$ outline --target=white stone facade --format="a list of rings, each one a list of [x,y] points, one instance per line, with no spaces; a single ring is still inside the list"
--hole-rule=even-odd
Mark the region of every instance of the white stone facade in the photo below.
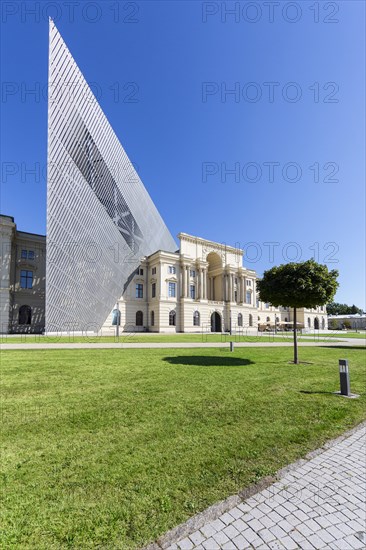
[[[142,258],[140,266],[131,276],[125,291],[102,327],[103,334],[116,330],[112,320],[119,314],[121,330],[127,332],[231,332],[253,332],[275,328],[291,329],[293,317],[292,311],[287,308],[279,308],[259,302],[256,295],[256,272],[243,267],[243,250],[182,233],[178,235],[180,242],[180,249],[175,253],[158,251],[147,257]],[[299,309],[297,313],[298,327],[305,329],[327,329],[327,317],[325,305],[311,310]]]

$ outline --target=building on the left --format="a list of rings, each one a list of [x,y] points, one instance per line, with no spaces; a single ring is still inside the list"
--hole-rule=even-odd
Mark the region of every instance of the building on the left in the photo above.
[[[5,215],[0,215],[1,251],[1,283],[0,306],[0,333],[17,333],[21,332],[40,333],[44,331],[45,325],[45,298],[46,236],[17,230],[16,224],[13,217]]]

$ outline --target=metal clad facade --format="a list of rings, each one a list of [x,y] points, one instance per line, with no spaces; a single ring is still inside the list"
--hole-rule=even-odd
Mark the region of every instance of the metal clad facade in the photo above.
[[[47,232],[46,299],[46,330],[50,332],[73,330],[96,330],[103,324],[118,298],[122,295],[125,283],[133,270],[139,265],[140,258],[161,249],[171,251],[176,250],[176,244],[141,181],[133,166],[52,21],[50,26],[49,65],[48,132]]]

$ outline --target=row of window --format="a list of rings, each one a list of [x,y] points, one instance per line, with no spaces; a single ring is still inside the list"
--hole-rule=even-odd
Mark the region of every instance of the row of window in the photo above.
[[[176,266],[172,265],[168,265],[167,269],[169,274],[176,274],[177,269]],[[190,269],[189,272],[190,277],[195,278],[196,276],[196,270],[194,269]],[[142,268],[138,268],[136,272],[139,275],[143,275],[144,271]],[[156,275],[156,267],[152,267],[152,275]],[[251,286],[251,280],[246,279],[246,284],[247,286]],[[235,284],[239,283],[237,278],[235,278],[235,279]]]
[[[176,266],[170,265],[168,267],[168,273],[171,274],[176,274]],[[196,271],[194,269],[190,269],[189,273],[190,275],[190,277],[195,278],[196,276]]]
[[[19,310],[19,324],[31,324],[31,308],[28,306],[22,306]],[[169,326],[176,326],[176,312],[173,310],[169,312]],[[136,326],[143,326],[143,311],[136,311]],[[200,314],[197,310],[193,314],[193,326],[200,326]],[[243,327],[243,315],[239,312],[237,319],[237,323],[238,327]],[[151,311],[150,316],[150,322],[151,326],[155,326],[155,316],[154,311]],[[249,313],[249,327],[253,327],[253,315]],[[314,328],[319,328],[319,321],[316,317],[314,320]],[[322,328],[324,328],[326,320],[322,319]],[[270,317],[268,315],[265,322],[270,323]],[[308,317],[308,326],[311,327],[311,321]],[[276,322],[279,322],[279,318],[276,316]],[[258,316],[258,322],[260,322],[260,316]],[[287,318],[285,318],[285,322],[287,322]]]
[[[141,311],[137,311],[136,314],[135,322],[136,326],[143,326],[143,312]],[[173,310],[169,312],[169,325],[172,326],[176,326],[176,312]],[[193,315],[193,325],[196,326],[200,326],[200,313],[196,310]],[[151,326],[155,326],[155,316],[154,311],[151,311],[150,316],[150,322]]]
[[[177,284],[174,282],[168,282],[168,298],[176,298],[177,293],[176,288]],[[143,298],[143,283],[137,283],[135,289],[135,297],[141,299],[139,298]],[[195,285],[190,285],[190,291],[189,289],[191,299],[196,299],[196,289]],[[249,289],[246,294],[246,303],[251,305],[252,299],[252,293]],[[152,283],[151,288],[151,294],[152,298],[156,298],[156,283]],[[236,296],[234,298],[237,302],[237,292],[235,291],[234,295]]]

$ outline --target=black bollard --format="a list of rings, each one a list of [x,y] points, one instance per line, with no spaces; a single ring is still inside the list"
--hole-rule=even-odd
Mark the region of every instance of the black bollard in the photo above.
[[[344,359],[340,359],[339,361],[340,383],[340,391],[341,395],[350,396],[351,393],[350,388],[349,370],[348,365],[348,360]]]

